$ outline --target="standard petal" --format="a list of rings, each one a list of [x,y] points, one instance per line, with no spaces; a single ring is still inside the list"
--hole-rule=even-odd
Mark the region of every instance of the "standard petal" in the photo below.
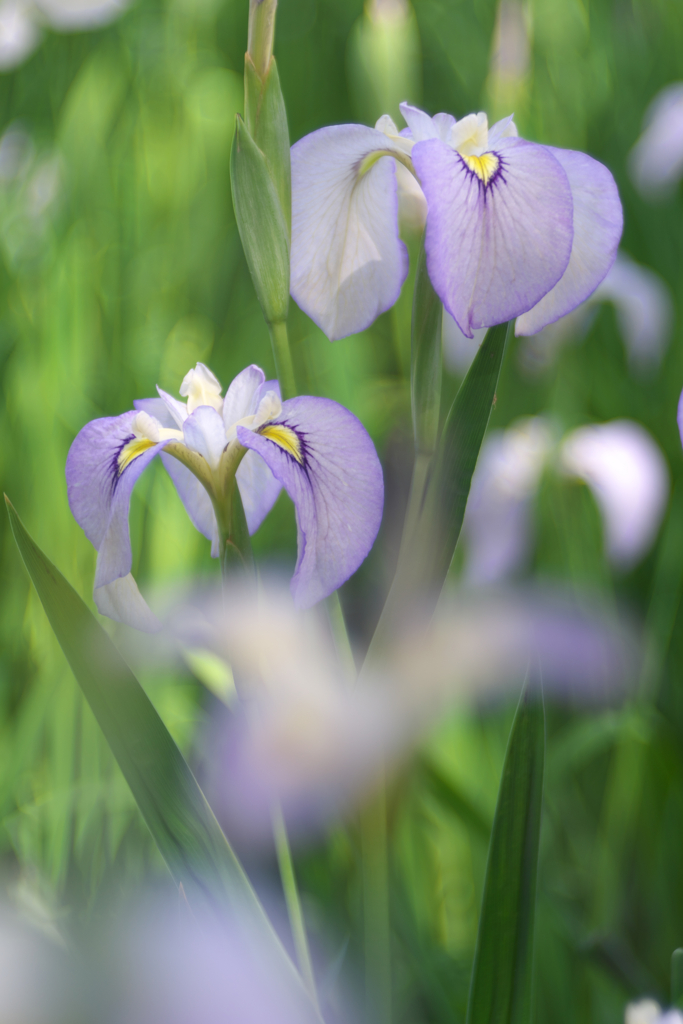
[[[169,441],[163,441],[144,450],[120,472],[118,460],[123,447],[134,438],[132,424],[138,413],[131,411],[118,417],[98,419],[87,424],[75,438],[67,457],[66,472],[69,503],[72,513],[90,541],[98,551],[95,585],[96,589],[130,573],[132,561],[128,517],[131,494],[136,481],[152,459]]]
[[[411,136],[416,142],[434,138],[441,138],[445,141],[442,131],[449,132],[451,127],[455,122],[455,118],[451,115],[438,115],[439,121],[412,105],[404,102],[398,106],[411,132]]]
[[[256,532],[276,501],[281,489],[282,484],[273,475],[269,467],[257,453],[250,450],[244,457],[237,470],[236,479],[238,485],[250,535]]]
[[[516,335],[533,334],[568,313],[590,296],[606,275],[614,262],[623,226],[623,212],[616,184],[609,170],[602,164],[583,153],[546,146],[563,168],[571,186],[573,205],[573,240],[569,263],[559,282],[531,309],[516,320]]]
[[[201,455],[212,469],[216,469],[226,444],[226,435],[224,423],[222,417],[216,409],[210,406],[198,406],[192,414],[188,416],[183,425],[183,434],[185,442],[190,449]]]
[[[274,436],[272,428],[284,427],[296,435],[300,460],[268,437],[241,427],[237,431],[240,442],[262,456],[295,504],[298,529],[298,559],[291,587],[297,608],[306,608],[333,592],[357,569],[372,547],[381,521],[383,502],[383,481],[381,467],[371,439],[358,419],[336,402],[322,398],[302,397],[285,401],[280,418],[265,428]]]
[[[163,428],[172,429],[177,429],[179,424],[176,419],[172,414],[166,402],[160,397],[158,398],[151,398],[134,400],[134,406],[137,411],[142,411],[155,418]]]
[[[398,201],[393,158],[381,157],[359,176],[365,157],[395,148],[389,138],[381,132],[361,125],[342,125],[321,129],[305,137],[292,147],[292,207],[291,294],[297,303],[332,341],[366,329],[381,313],[395,304],[408,271],[407,251],[398,234]]]
[[[499,165],[486,184],[459,154],[437,139],[415,144],[412,157],[429,205],[425,242],[429,275],[436,291],[466,336],[472,337],[474,329],[503,322],[530,310],[558,281],[568,266],[572,241],[572,196],[566,173],[548,148],[516,138],[504,138],[495,152]]]
[[[157,386],[157,390],[161,400],[168,412],[172,421],[171,427],[182,429],[184,422],[188,415],[188,409],[186,403],[180,402]]]
[[[124,623],[138,630],[146,632],[155,632],[161,629],[161,624],[144,600],[132,575],[128,574],[96,589],[93,595],[95,603],[100,613],[116,621]]]
[[[265,381],[265,373],[253,363],[234,378],[226,394],[223,405],[223,417],[226,431],[239,420],[254,412],[253,404],[256,393]]]

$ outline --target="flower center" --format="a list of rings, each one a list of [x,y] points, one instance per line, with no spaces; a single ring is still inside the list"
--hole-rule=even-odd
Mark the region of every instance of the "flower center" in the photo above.
[[[123,472],[134,459],[150,448],[154,446],[156,442],[147,438],[134,438],[124,445],[118,455],[117,462],[118,470],[119,477]]]
[[[499,158],[493,152],[488,152],[480,156],[459,154],[467,166],[469,170],[473,171],[486,186],[498,170],[500,163]]]
[[[281,424],[268,423],[261,427],[258,432],[263,436],[272,441],[296,460],[302,466],[304,461],[300,440],[296,433],[290,428]]]

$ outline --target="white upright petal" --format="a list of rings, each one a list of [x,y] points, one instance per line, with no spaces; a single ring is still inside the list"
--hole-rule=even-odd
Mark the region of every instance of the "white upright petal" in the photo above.
[[[252,364],[237,375],[230,384],[223,403],[223,417],[226,431],[238,421],[246,416],[254,413],[253,403],[256,393],[265,380],[265,374],[258,366]]]
[[[332,341],[363,330],[396,301],[408,271],[407,251],[398,236],[398,205],[394,161],[390,156],[381,156],[371,163],[373,155],[389,150],[401,152],[388,136],[374,129],[358,125],[343,125],[321,129],[305,137],[292,147],[292,210],[291,293],[296,302],[321,328]]]
[[[181,429],[188,415],[188,409],[186,404],[179,401],[157,386],[157,391],[168,413],[176,425]]]
[[[604,517],[607,554],[614,563],[623,567],[631,566],[648,550],[660,525],[669,494],[669,473],[664,457],[654,440],[642,426],[630,420],[616,420],[608,423],[581,427],[569,434],[562,444],[560,459],[565,472],[583,479],[591,488]]]
[[[442,137],[443,122],[437,122],[428,114],[408,103],[400,103],[400,110],[409,128],[414,142],[422,141],[432,138],[442,138],[442,142],[447,140]],[[447,127],[448,132],[455,122],[455,118],[451,117]],[[442,115],[442,118],[449,115]]]
[[[223,400],[221,396],[221,384],[211,370],[199,361],[195,368],[188,371],[181,385],[179,393],[183,397],[187,397],[187,410],[189,414],[201,406],[209,406],[221,412],[223,407]]]
[[[223,451],[226,445],[226,433],[222,417],[217,410],[208,406],[199,406],[185,421],[183,430],[185,443],[192,450],[203,456],[211,468],[215,470],[218,466]]]
[[[148,632],[157,632],[162,626],[141,595],[134,577],[130,574],[119,578],[110,583],[95,589],[93,595],[95,603],[100,613],[116,621],[121,622],[141,631]]]

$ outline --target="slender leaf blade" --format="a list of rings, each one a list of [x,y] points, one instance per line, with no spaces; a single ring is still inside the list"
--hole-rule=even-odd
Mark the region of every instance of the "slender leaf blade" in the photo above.
[[[436,448],[439,425],[442,369],[442,340],[441,336],[443,307],[431,283],[427,270],[424,238],[420,250],[417,269],[413,302],[411,332],[411,402],[416,453],[432,455]]]
[[[192,773],[151,702],[111,640],[73,588],[29,536],[11,503],[6,499],[12,531],[23,560],[54,631],[75,676],[105,736],[175,881],[182,885],[190,903],[221,907],[247,918],[258,940],[286,965],[299,986],[301,982]]]
[[[507,340],[511,332],[514,321],[490,328],[458,392],[444,425],[433,469],[426,493],[420,528],[424,536],[429,539],[429,552],[423,556],[428,584],[438,589],[442,586],[449,568],[461,530],[472,478],[481,446],[490,417]]]
[[[513,723],[505,759],[491,837],[467,1015],[467,1024],[529,1024],[531,1013],[534,923],[545,745],[545,717],[541,696],[532,695],[525,687]]]

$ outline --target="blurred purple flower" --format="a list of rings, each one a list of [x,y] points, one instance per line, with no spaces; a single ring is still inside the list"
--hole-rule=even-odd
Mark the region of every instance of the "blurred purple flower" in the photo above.
[[[625,1013],[625,1024],[683,1024],[683,1014],[677,1009],[671,1009],[665,1012],[654,1000],[647,999],[628,1004]]]
[[[630,173],[635,185],[646,198],[655,198],[669,194],[683,175],[683,82],[676,82],[663,89],[650,104],[645,115],[643,132],[631,151],[629,163]]]
[[[291,586],[298,607],[308,607],[333,591],[354,572],[369,552],[379,528],[383,504],[382,470],[372,442],[358,419],[337,403],[323,398],[301,397],[281,402],[277,381],[266,382],[263,371],[252,365],[237,376],[222,399],[220,383],[207,367],[200,364],[185,377],[179,393],[188,399],[185,405],[159,389],[159,398],[136,401],[136,411],[93,421],[82,429],[71,446],[66,467],[70,508],[98,553],[93,596],[101,613],[144,630],[158,629],[158,622],[147,607],[130,572],[132,560],[128,519],[131,494],[137,478],[159,453],[195,526],[212,542],[212,554],[218,555],[218,528],[212,501],[223,492],[217,483],[212,494],[185,464],[162,450],[173,442],[199,457],[199,467],[212,488],[226,450],[241,449],[243,456],[236,475],[250,533],[258,528],[284,486],[295,504],[298,529],[298,558]]]
[[[549,424],[540,417],[522,421],[502,433],[494,434],[485,443],[475,474],[465,520],[467,547],[465,577],[472,582],[481,583],[504,579],[522,567],[531,547],[534,498],[544,467],[552,461],[564,472],[585,481],[591,489],[603,516],[606,553],[614,565],[624,569],[636,563],[651,546],[665,510],[669,489],[669,472],[662,453],[648,432],[636,422],[621,420],[581,427],[567,435],[559,446]]]
[[[297,302],[332,340],[363,330],[396,301],[408,269],[406,249],[399,237],[396,161],[416,174],[428,205],[425,241],[428,271],[436,292],[467,338],[474,331],[518,316],[519,333],[534,333],[574,308],[594,291],[613,263],[622,227],[622,211],[614,179],[605,167],[584,154],[535,144],[518,138],[511,115],[490,128],[483,112],[457,121],[451,115],[438,114],[433,118],[404,102],[400,107],[409,127],[400,133],[389,116],[382,116],[374,129],[359,125],[331,126],[306,136],[292,147],[293,212],[290,291]]]

